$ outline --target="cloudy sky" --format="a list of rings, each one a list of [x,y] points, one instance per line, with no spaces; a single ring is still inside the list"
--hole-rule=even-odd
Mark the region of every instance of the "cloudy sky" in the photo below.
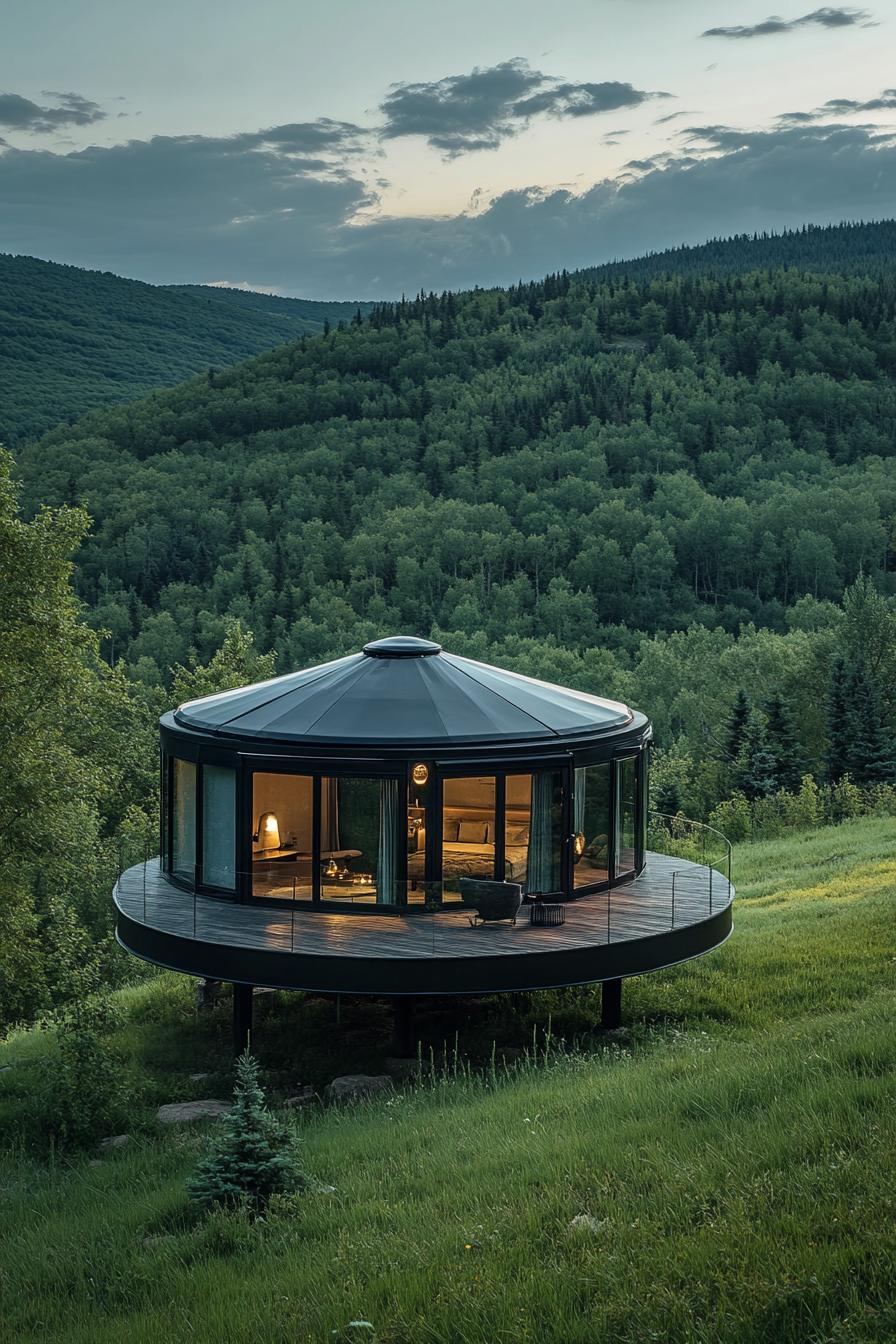
[[[773,16],[756,0],[450,0],[153,0],[13,0],[5,15],[0,67],[0,248],[161,283],[231,283],[315,298],[369,298],[427,289],[501,283],[733,232],[896,214],[896,0],[858,6],[793,7]]]

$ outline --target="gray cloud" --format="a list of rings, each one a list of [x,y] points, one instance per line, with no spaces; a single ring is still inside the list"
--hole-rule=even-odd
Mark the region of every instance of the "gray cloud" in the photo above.
[[[396,138],[411,135],[424,136],[432,146],[452,155],[484,148],[494,148],[515,132],[513,108],[518,101],[545,83],[545,75],[529,67],[526,61],[516,58],[489,68],[475,68],[470,74],[447,77],[437,82],[397,84],[392,87],[380,107],[385,117],[384,138]]]
[[[44,107],[20,95],[13,93],[0,93],[0,125],[6,129],[42,134],[50,133],[63,126],[92,124],[103,119],[108,115],[95,103],[74,92],[63,93],[44,90],[44,96],[60,100],[58,106]]]
[[[844,98],[836,98],[828,100],[820,107],[812,110],[783,113],[777,119],[778,125],[791,126],[827,120],[832,117],[875,112],[896,110],[896,88],[883,89],[879,96],[864,101]]]
[[[353,123],[339,121],[326,118],[320,118],[313,122],[291,123],[231,137],[231,143],[237,147],[250,147],[271,146],[281,152],[290,154],[339,153],[357,153],[369,148],[371,132]]]
[[[381,133],[387,139],[416,135],[425,137],[430,145],[451,157],[478,150],[493,149],[520,132],[531,118],[541,115],[562,118],[589,116],[639,105],[650,98],[672,96],[666,93],[639,90],[629,83],[614,81],[572,83],[558,80],[532,68],[519,57],[488,68],[476,68],[467,75],[450,76],[436,82],[393,85],[380,107],[386,120]]]
[[[158,282],[202,282],[221,278],[317,298],[387,297],[418,289],[500,284],[558,269],[578,267],[719,235],[849,219],[889,217],[896,213],[896,147],[866,127],[811,124],[756,132],[711,125],[685,129],[682,147],[578,193],[532,187],[504,193],[484,206],[451,218],[357,218],[360,207],[370,204],[366,186],[346,165],[310,169],[263,138],[164,137],[65,154],[11,148],[0,153],[0,250],[38,255]],[[299,136],[300,154],[315,163],[327,156],[307,153],[311,143]]]
[[[826,28],[839,28],[853,26],[870,26],[871,16],[867,10],[850,7],[835,7],[825,6],[789,21],[773,15],[764,21],[753,25],[738,25],[709,28],[702,33],[701,37],[720,37],[732,39],[745,39],[763,36],[786,34],[808,26],[818,26]]]

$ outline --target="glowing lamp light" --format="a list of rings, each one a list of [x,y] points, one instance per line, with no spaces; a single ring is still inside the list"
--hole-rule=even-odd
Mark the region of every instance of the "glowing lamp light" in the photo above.
[[[428,781],[429,775],[429,770],[427,765],[423,763],[416,763],[412,769],[411,776],[414,783],[419,786],[425,786]]]
[[[574,852],[577,859],[582,857],[585,849],[585,837],[583,833],[579,832],[574,836]]]
[[[281,845],[280,831],[277,816],[272,812],[266,812],[260,815],[258,830],[258,844],[261,849],[279,849]]]

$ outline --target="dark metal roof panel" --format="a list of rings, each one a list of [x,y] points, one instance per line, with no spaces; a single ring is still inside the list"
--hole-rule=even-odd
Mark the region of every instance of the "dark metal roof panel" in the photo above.
[[[354,743],[361,745],[431,745],[434,750],[456,743],[548,742],[566,737],[618,729],[633,720],[626,706],[442,652],[438,645],[404,637],[395,641],[377,641],[366,654],[356,654],[263,683],[188,702],[175,712],[176,723],[196,730],[260,741]]]

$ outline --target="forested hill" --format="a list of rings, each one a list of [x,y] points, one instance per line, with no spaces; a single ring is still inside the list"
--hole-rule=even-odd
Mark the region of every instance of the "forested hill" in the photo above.
[[[107,650],[154,676],[195,648],[207,657],[221,635],[223,615],[238,615],[289,668],[356,646],[374,630],[442,631],[511,658],[514,640],[546,641],[570,651],[631,647],[638,631],[662,633],[697,622],[734,631],[745,621],[785,631],[801,598],[836,601],[862,570],[890,592],[896,507],[896,282],[892,273],[871,278],[765,270],[741,276],[632,281],[563,275],[508,290],[431,297],[379,308],[363,323],[288,345],[248,362],[58,429],[19,456],[29,504],[83,499],[96,521],[79,569],[81,590],[113,637]]]
[[[647,279],[665,275],[727,275],[759,268],[795,267],[807,271],[872,275],[891,270],[896,256],[896,220],[864,224],[810,225],[776,234],[757,233],[712,239],[703,244],[672,248],[630,261],[615,261],[589,269],[588,274],[601,281],[620,278],[625,274],[631,279]]]
[[[209,366],[230,365],[302,334],[322,332],[325,323],[351,319],[357,304],[323,304],[207,287],[157,287],[111,275],[19,256],[0,254],[0,441],[13,446],[43,432],[63,419],[69,421],[98,406],[129,400],[159,386],[171,386]]]
[[[295,298],[229,287],[201,285],[164,286],[166,292],[187,294],[211,302],[222,300],[233,306],[272,317],[289,325],[290,329],[284,338],[322,334],[325,329],[350,320],[359,309],[365,315],[375,306],[370,302],[319,301]]]

